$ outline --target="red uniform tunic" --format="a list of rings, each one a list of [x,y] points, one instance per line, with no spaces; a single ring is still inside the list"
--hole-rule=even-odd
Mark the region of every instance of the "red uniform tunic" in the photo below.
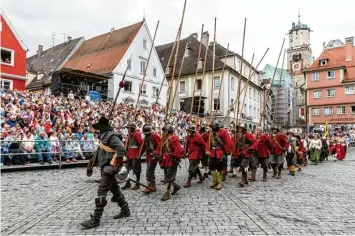
[[[241,136],[238,135],[236,142],[236,146],[234,155],[239,158],[241,155],[245,158],[250,158],[252,157],[250,152],[246,151],[249,149],[250,150],[255,150],[257,146],[258,143],[256,139],[253,135],[253,134],[249,132],[246,132]]]
[[[143,140],[140,131],[136,130],[133,133],[128,136],[127,154],[126,152],[126,154],[129,159],[134,159],[138,157],[142,143],[143,143]]]
[[[285,135],[284,134],[279,132],[279,133],[275,134],[277,135],[272,134],[271,139],[272,147],[271,154],[275,155],[276,156],[280,156],[288,149],[289,145],[289,144]]]
[[[165,145],[165,142],[169,142],[167,144],[167,150],[163,150],[165,149],[163,146],[162,151],[163,151],[162,155],[162,160],[160,161],[160,165],[162,168],[165,167],[169,167],[174,166],[173,161],[174,158],[176,162],[180,162],[180,160],[184,155],[183,149],[179,140],[178,136],[174,135],[167,139],[169,140],[164,140],[164,142],[161,142],[158,149],[158,155],[160,155],[161,145]]]
[[[153,133],[151,136],[150,140],[151,144],[147,143],[147,141],[143,143],[145,143],[145,148],[144,146],[146,153],[146,163],[151,164],[156,164],[157,162],[157,160],[153,158],[154,153],[156,155],[159,151],[159,147],[161,142],[161,138],[160,137],[157,133]],[[155,149],[153,151],[151,150],[148,151],[148,149],[152,149],[151,148]]]
[[[201,159],[203,156],[207,147],[205,146],[207,145],[205,141],[202,136],[198,133],[197,133],[193,136],[188,136],[185,143],[184,150],[188,151],[188,159],[191,160]]]
[[[227,130],[223,129],[220,129],[217,135],[217,137],[214,137],[214,135],[210,136],[215,140],[210,140],[211,145],[210,145],[209,149],[206,149],[211,153],[210,157],[220,159],[223,155],[227,154],[231,154],[233,150],[233,141],[230,136]],[[218,145],[216,143],[217,140],[220,140],[220,144],[224,146],[222,148]],[[208,132],[208,139],[210,134]]]
[[[268,158],[270,152],[272,148],[272,145],[269,136],[266,134],[262,134],[258,137],[256,137],[257,140],[256,155],[259,158]]]

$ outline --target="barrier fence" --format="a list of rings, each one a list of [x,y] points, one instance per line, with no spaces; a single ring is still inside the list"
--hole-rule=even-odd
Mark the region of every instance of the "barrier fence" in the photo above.
[[[7,141],[1,141],[1,147],[8,143],[8,153],[1,153],[1,158],[2,162],[8,156],[11,161],[13,156],[24,156],[31,157],[28,159],[36,159],[32,157],[36,156],[37,161],[38,159],[38,154],[44,155],[49,154],[52,160],[53,155],[55,157],[59,156],[59,170],[62,166],[62,158],[64,155],[64,159],[69,159],[78,157],[80,155],[86,159],[86,156],[90,156],[92,154],[94,154],[98,146],[97,142],[90,140],[24,140],[26,141],[20,140],[11,140]],[[45,142],[49,143],[48,151],[43,151],[39,152],[35,145],[31,152],[29,152],[21,147],[23,143],[39,143],[41,142]],[[83,150],[82,144],[90,142],[91,146],[90,150]],[[53,143],[59,143],[59,145],[56,145],[59,150],[57,151],[51,151]],[[67,148],[66,145],[74,143],[73,142],[77,143],[78,146],[74,148]],[[11,145],[17,143],[19,148],[11,148]],[[67,155],[72,153],[76,156],[73,157],[68,157]],[[18,152],[11,152],[15,150]],[[83,155],[89,153],[90,155]]]

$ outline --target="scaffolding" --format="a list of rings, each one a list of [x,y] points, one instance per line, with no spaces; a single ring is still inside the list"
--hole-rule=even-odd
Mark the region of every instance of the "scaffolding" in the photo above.
[[[271,104],[272,124],[286,128],[293,127],[296,123],[297,115],[296,96],[296,92],[293,87],[292,78],[288,73],[287,70],[283,70],[277,67],[276,73],[271,87],[272,92],[271,99]],[[275,69],[276,68],[268,64],[263,68],[263,79],[271,82]]]

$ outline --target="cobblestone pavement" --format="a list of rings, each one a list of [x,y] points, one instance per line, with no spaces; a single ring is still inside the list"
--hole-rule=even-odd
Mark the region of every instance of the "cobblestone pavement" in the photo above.
[[[7,173],[1,174],[1,235],[31,234],[60,235],[71,235],[98,234],[102,235],[125,234],[147,234],[180,235],[185,234],[206,235],[328,235],[355,234],[355,163],[355,149],[352,149],[344,162],[330,160],[317,166],[311,165],[293,177],[284,172],[281,180],[271,179],[265,183],[261,181],[260,170],[257,177],[258,181],[245,188],[238,187],[239,178],[228,178],[222,190],[218,191],[208,189],[209,180],[202,184],[197,184],[195,179],[191,188],[182,190],[170,200],[162,203],[160,199],[163,193],[161,183],[157,192],[146,196],[139,192],[131,190],[123,191],[131,209],[131,217],[121,220],[114,220],[113,215],[119,212],[117,205],[111,202],[107,205],[99,227],[89,230],[83,230],[78,224],[84,220],[88,219],[94,208],[94,201],[98,185],[92,181],[100,176],[97,170],[89,180],[86,176],[84,168]],[[178,183],[183,184],[186,179],[186,173],[187,163],[183,162],[178,172]],[[162,178],[162,171],[158,168],[158,183]]]

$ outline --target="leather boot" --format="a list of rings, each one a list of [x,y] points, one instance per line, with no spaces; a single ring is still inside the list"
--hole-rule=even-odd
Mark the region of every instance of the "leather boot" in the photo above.
[[[277,171],[275,166],[272,166],[273,172],[273,176],[271,177],[275,178],[277,174]]]
[[[267,168],[265,169],[263,169],[263,180],[261,181],[266,182],[267,182],[267,170],[268,172]]]
[[[173,190],[171,194],[174,195],[181,189],[180,185],[176,184],[175,181],[171,184],[173,184]]]
[[[119,191],[113,196],[116,196],[117,201],[118,205],[121,209],[120,213],[119,214],[114,216],[114,217],[112,218],[117,219],[130,216],[130,212],[128,204],[125,199],[124,196],[121,191]]]
[[[227,173],[228,172],[224,171],[223,172],[221,175],[221,181],[226,181],[226,177]]]
[[[161,201],[166,201],[170,199],[170,192],[166,191],[161,199]]]
[[[124,190],[131,188],[131,184],[129,180],[127,180],[124,185],[121,189]]]
[[[127,205],[121,207],[121,210],[119,214],[112,217],[115,219],[118,219],[126,217],[129,217],[130,215],[130,210],[128,206],[128,204],[125,204]]]
[[[136,173],[136,180],[137,184],[136,182],[135,185],[132,189],[132,190],[136,190],[140,189],[140,185],[138,184],[140,181],[140,173]]]
[[[202,175],[199,176],[199,181],[196,183],[203,183],[203,182],[205,179],[206,178]]]
[[[215,187],[216,190],[220,190],[222,187],[221,183],[222,179],[222,173],[217,171],[217,175],[216,173],[217,178],[215,179],[217,179],[217,183]]]
[[[280,179],[281,179],[281,175],[282,167],[278,167],[278,170],[277,177],[275,178]]]
[[[107,200],[106,200],[105,196],[100,196],[97,198],[95,198],[95,205],[96,205],[93,216],[92,214],[91,217],[91,219],[80,223],[85,229],[89,229],[94,228],[100,225],[100,220],[104,210],[104,208],[107,204]]]
[[[242,179],[240,183],[239,182],[240,187],[243,187],[248,184],[247,177],[247,172],[243,170],[242,175]]]
[[[189,178],[186,183],[185,183],[183,187],[186,188],[191,187],[191,181]]]
[[[156,184],[155,183],[151,183],[147,186],[150,188],[144,188],[143,192],[147,194],[148,194],[152,192],[156,192],[157,190]]]

